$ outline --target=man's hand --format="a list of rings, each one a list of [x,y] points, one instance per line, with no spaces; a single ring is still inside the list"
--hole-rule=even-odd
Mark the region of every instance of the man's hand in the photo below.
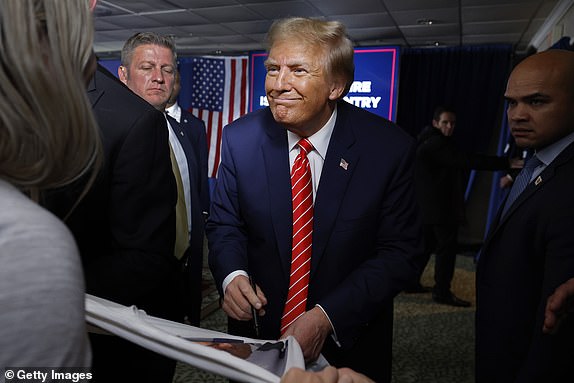
[[[224,296],[222,307],[227,315],[234,319],[247,321],[252,319],[252,307],[254,307],[258,310],[258,314],[262,317],[265,313],[263,307],[267,304],[267,300],[264,294],[257,285],[257,292],[254,291],[249,282],[248,278],[242,275],[238,275],[227,285]]]
[[[548,298],[545,313],[545,318],[543,326],[543,332],[548,334],[556,332],[562,318],[569,314],[574,313],[574,278],[571,279],[559,286],[552,295]]]
[[[499,185],[501,189],[504,189],[512,186],[513,182],[513,181],[512,177],[508,174],[506,174],[506,175],[500,178]]]
[[[306,362],[310,362],[316,360],[319,356],[326,338],[332,331],[331,325],[328,319],[319,307],[315,307],[298,318],[292,325],[288,327],[282,338],[285,338],[290,335],[295,337],[302,349],[304,357]]]

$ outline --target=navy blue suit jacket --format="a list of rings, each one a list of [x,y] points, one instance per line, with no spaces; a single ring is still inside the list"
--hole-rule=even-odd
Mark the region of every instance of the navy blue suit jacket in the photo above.
[[[574,317],[572,316],[560,326],[559,333],[554,335],[543,335],[542,330],[546,300],[555,288],[574,275],[574,144],[570,144],[540,175],[540,180],[531,182],[516,200],[502,219],[499,212],[482,248],[477,268],[476,365],[476,379],[478,383],[563,382],[572,380],[572,371],[574,336]]]
[[[199,327],[202,296],[201,289],[203,262],[203,245],[205,222],[209,208],[209,191],[207,175],[207,140],[204,122],[182,109],[180,123],[172,117],[168,117],[169,122],[185,153],[190,176],[191,220],[191,232],[190,245],[185,255],[185,264],[186,292],[189,294],[185,309],[190,323]]]
[[[385,368],[390,375],[390,342],[392,327],[392,301],[395,295],[416,278],[420,264],[420,221],[412,185],[412,172],[414,140],[395,125],[384,119],[344,102],[339,102],[337,119],[327,152],[315,201],[312,260],[307,310],[319,303],[328,313],[342,347],[333,351],[331,362],[338,360],[347,364],[345,357],[351,354],[364,359],[369,366],[353,366],[380,381],[387,381]],[[261,318],[261,338],[279,338],[280,319],[288,290],[291,256],[292,216],[290,170],[286,129],[275,122],[268,108],[244,116],[224,129],[222,139],[222,157],[207,226],[210,266],[219,289],[226,275],[236,270],[248,271],[267,296],[266,315]],[[381,349],[388,351],[389,366],[381,355]],[[340,164],[343,159],[348,164],[346,168]],[[234,322],[230,319],[230,331]]]

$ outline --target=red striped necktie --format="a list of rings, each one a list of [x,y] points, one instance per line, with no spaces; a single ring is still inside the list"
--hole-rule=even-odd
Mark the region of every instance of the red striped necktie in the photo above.
[[[281,335],[300,316],[305,313],[308,288],[312,247],[313,217],[313,194],[311,172],[307,155],[313,149],[313,145],[306,139],[302,139],[298,143],[300,151],[294,163],[291,174],[293,217],[292,257],[289,290],[281,322]]]

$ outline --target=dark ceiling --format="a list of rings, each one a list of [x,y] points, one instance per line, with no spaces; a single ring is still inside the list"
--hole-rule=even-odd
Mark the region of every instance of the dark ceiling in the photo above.
[[[526,51],[555,8],[565,1],[553,0],[291,0],[284,1],[262,0],[100,0],[95,11],[96,50],[101,57],[117,56],[126,39],[136,32],[149,31],[174,36],[179,54],[243,54],[253,50],[264,50],[264,40],[266,32],[275,19],[291,16],[307,16],[341,21],[347,26],[349,35],[357,46],[382,45],[397,45],[405,47],[436,46],[450,46],[474,44],[512,44],[517,53]]]

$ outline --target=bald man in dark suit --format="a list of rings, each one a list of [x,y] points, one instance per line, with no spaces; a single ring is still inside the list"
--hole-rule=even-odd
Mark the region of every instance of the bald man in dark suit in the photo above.
[[[543,333],[544,313],[547,300],[557,287],[574,275],[574,52],[551,50],[528,57],[517,65],[510,75],[505,94],[508,101],[507,114],[511,131],[519,147],[533,149],[535,153],[517,177],[507,199],[501,208],[485,240],[477,266],[476,361],[476,383],[540,382],[555,383],[572,381],[572,369],[574,337],[574,321],[571,316],[561,324],[559,334],[551,335]]]

